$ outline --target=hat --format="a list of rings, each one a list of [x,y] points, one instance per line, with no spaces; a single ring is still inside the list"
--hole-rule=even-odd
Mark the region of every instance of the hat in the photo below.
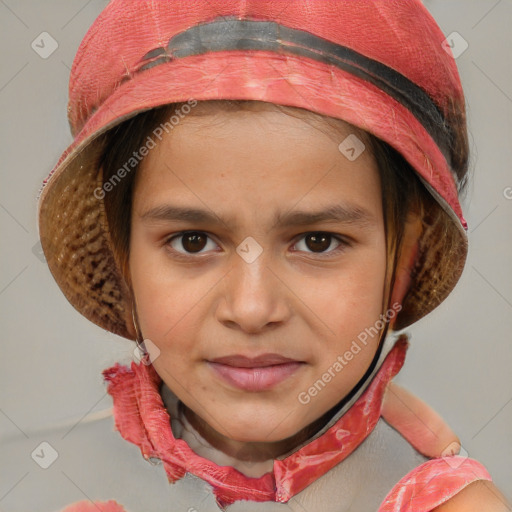
[[[104,151],[109,130],[141,112],[170,103],[219,99],[256,100],[306,109],[319,114],[343,120],[370,133],[392,146],[405,158],[435,200],[436,208],[425,213],[409,288],[396,324],[403,328],[427,314],[445,299],[460,277],[467,254],[467,228],[458,199],[458,189],[467,169],[468,151],[464,96],[454,58],[440,28],[419,0],[295,1],[239,0],[168,0],[164,1],[112,0],[96,19],[79,46],[70,74],[68,116],[73,139],[40,189],[38,212],[39,239],[51,272],[70,303],[90,321],[116,334],[133,340],[130,294],[114,255],[102,200],[93,192],[103,185],[99,163]]]

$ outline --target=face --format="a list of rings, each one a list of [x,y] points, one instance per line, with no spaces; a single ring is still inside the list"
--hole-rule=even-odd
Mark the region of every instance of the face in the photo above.
[[[276,442],[296,435],[338,403],[356,384],[370,364],[378,344],[378,335],[361,335],[381,318],[386,268],[386,248],[379,176],[376,162],[368,150],[351,162],[337,147],[351,133],[350,128],[328,134],[313,123],[271,109],[186,116],[144,159],[136,177],[132,211],[129,268],[139,323],[144,338],[150,340],[160,352],[152,364],[165,383],[191,411],[222,436],[241,442]]]

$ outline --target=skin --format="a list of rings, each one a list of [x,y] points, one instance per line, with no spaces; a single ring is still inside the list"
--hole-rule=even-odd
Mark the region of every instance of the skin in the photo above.
[[[142,335],[156,345],[160,353],[152,364],[165,383],[185,405],[187,417],[208,441],[228,453],[258,460],[284,454],[319,427],[318,420],[344,397],[364,374],[376,351],[378,336],[370,337],[365,347],[307,405],[299,402],[298,393],[308,390],[366,328],[374,325],[382,311],[386,264],[385,236],[379,175],[374,157],[366,150],[352,163],[338,149],[338,144],[353,132],[348,125],[334,136],[308,122],[277,111],[263,109],[246,112],[226,112],[203,116],[187,116],[143,161],[136,178],[132,208],[129,270]],[[270,351],[303,362],[298,371],[268,391],[245,391],[232,386],[214,374],[207,361],[226,355],[241,354],[253,357]],[[329,220],[301,226],[279,226],[272,220],[276,212],[315,210],[336,204],[365,213],[361,219]],[[150,209],[170,203],[209,210],[218,216],[235,218],[237,223],[185,221],[143,217]],[[247,263],[235,250],[250,235],[264,250],[255,261]],[[185,230],[200,231],[209,236],[194,254],[184,238],[175,236]],[[342,239],[328,238],[325,246],[309,241],[306,235],[314,231],[331,232]]]
[[[336,131],[321,122],[308,122],[271,109],[258,108],[252,111],[187,116],[143,160],[135,181],[131,225],[129,278],[136,304],[138,322],[144,336],[161,351],[152,364],[165,383],[185,405],[185,413],[198,432],[216,448],[246,460],[258,461],[278,457],[303,441],[324,424],[326,414],[362,377],[375,353],[379,337],[369,338],[366,346],[307,405],[297,401],[298,392],[308,390],[365,329],[375,324],[381,313],[386,269],[385,239],[379,178],[376,163],[368,150],[352,163],[338,151],[338,144],[355,130],[340,122]],[[207,360],[231,354],[255,355],[273,352],[304,362],[297,372],[268,391],[244,391],[227,384],[212,371]],[[474,482],[435,510],[442,511],[509,510],[501,493],[491,482]],[[383,405],[391,423],[404,434],[401,423],[411,425],[410,410],[417,410],[414,433],[434,417],[417,398],[390,382]],[[274,213],[318,209],[335,203],[365,212],[364,221],[324,221],[302,226],[277,226],[273,220]],[[216,215],[236,219],[237,223],[143,218],[150,209],[169,204],[205,209]],[[391,303],[402,300],[408,286],[408,268],[416,250],[417,218],[408,224]],[[419,435],[417,450],[437,455],[441,447],[459,439],[440,421],[433,440],[427,442]],[[251,264],[242,259],[235,249],[250,235],[264,250]],[[197,252],[188,252],[185,238],[177,235],[184,231],[199,231],[207,235]],[[339,235],[324,247],[306,244],[306,235],[314,231]]]

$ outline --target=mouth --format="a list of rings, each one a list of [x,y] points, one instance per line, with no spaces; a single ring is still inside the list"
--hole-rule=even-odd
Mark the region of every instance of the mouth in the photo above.
[[[306,362],[294,360],[277,354],[266,354],[253,358],[241,355],[235,355],[218,358],[206,361],[209,366],[217,376],[229,384],[239,389],[247,391],[262,391],[270,389],[287,379],[303,366]]]

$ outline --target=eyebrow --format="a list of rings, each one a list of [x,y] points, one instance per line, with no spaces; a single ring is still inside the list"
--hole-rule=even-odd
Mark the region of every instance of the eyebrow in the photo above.
[[[324,222],[351,224],[356,224],[362,228],[375,222],[375,217],[367,210],[357,206],[351,205],[334,204],[316,211],[300,211],[294,210],[287,212],[277,212],[274,216],[272,226],[286,227],[303,226]],[[234,217],[224,218],[208,210],[196,208],[183,207],[169,204],[152,207],[138,216],[145,222],[160,221],[178,221],[217,224],[222,223],[236,228],[239,224]]]

